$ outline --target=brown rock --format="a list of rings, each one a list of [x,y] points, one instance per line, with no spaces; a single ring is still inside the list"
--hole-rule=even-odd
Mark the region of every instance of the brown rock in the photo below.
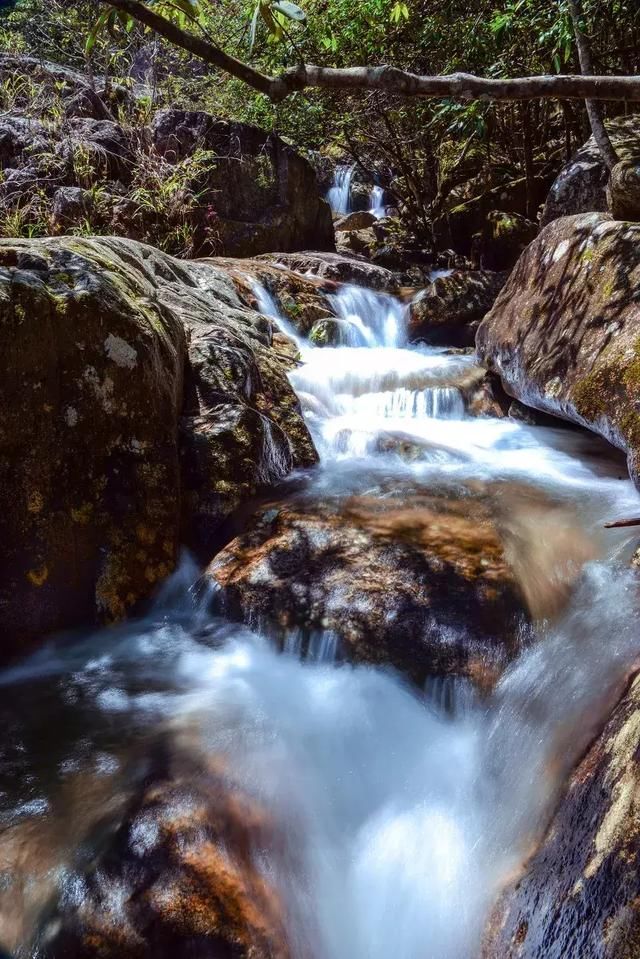
[[[495,305],[478,330],[477,343],[479,354],[500,377],[507,392],[528,405],[590,428],[627,453],[630,474],[638,481],[640,446],[640,415],[638,411],[638,391],[640,384],[640,339],[637,298],[640,287],[640,226],[615,221],[603,214],[587,214],[553,221],[529,247],[516,266]]]
[[[296,272],[309,273],[324,279],[347,283],[352,283],[382,291],[393,292],[401,286],[398,277],[388,269],[371,263],[364,259],[349,255],[334,253],[303,252],[290,254],[273,254],[263,258],[271,262],[278,262]]]
[[[632,959],[640,953],[640,874],[638,867],[640,848],[640,683],[637,678],[601,733],[569,780],[569,784],[542,845],[529,862],[522,877],[504,893],[489,926],[482,959],[622,959]]]
[[[456,672],[477,676],[483,663],[489,670],[507,661],[518,649],[518,623],[526,610],[489,507],[476,498],[456,500],[409,488],[399,497],[354,496],[346,500],[306,498],[264,506],[247,532],[236,539],[212,562],[207,574],[223,587],[229,611],[280,633],[298,627],[308,634],[326,628],[339,636],[349,660],[393,665],[421,683],[427,674]]]
[[[334,228],[336,232],[342,232],[364,230],[372,227],[376,222],[376,218],[371,212],[364,210],[351,213],[334,222]]]

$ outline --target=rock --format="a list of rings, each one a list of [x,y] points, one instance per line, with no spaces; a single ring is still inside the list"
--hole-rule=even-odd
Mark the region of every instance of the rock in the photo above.
[[[330,208],[319,194],[313,169],[308,162],[276,136],[249,125],[220,120],[204,112],[169,109],[157,112],[152,125],[151,134],[154,150],[172,164],[192,155],[197,150],[206,152],[200,177],[200,205],[203,210],[199,241],[196,245],[201,252],[217,252],[232,256],[251,256],[273,250],[292,251],[311,246],[321,250],[332,250],[335,244]]]
[[[377,221],[375,216],[368,211],[356,211],[345,216],[335,222],[334,227],[335,231],[338,232],[365,230],[372,227]]]
[[[38,120],[7,114],[0,117],[0,169],[17,166],[27,162],[38,149],[44,149],[49,141],[45,128]]]
[[[369,228],[338,232],[336,238],[336,248],[338,253],[347,256],[353,255],[365,257],[367,260],[371,260],[377,248],[378,242],[373,229]],[[358,213],[353,216],[360,216],[363,214]]]
[[[505,274],[482,271],[455,271],[448,275],[438,277],[425,289],[418,294],[411,303],[409,323],[409,337],[412,342],[423,341],[433,345],[470,346],[474,344],[477,327],[494,302],[506,279]]]
[[[640,288],[640,226],[612,220],[608,215],[595,213],[560,219],[549,224],[521,257],[492,310],[478,329],[477,346],[479,354],[501,378],[507,393],[527,405],[585,426],[626,452],[630,473],[638,484],[640,465],[640,415],[637,408],[640,379],[640,338],[637,299]]]
[[[54,193],[52,210],[54,226],[60,228],[73,224],[81,223],[90,213],[92,209],[92,196],[90,192],[79,187],[61,187]]]
[[[590,212],[606,212],[608,208],[606,190],[609,174],[593,136],[576,153],[570,162],[563,167],[552,185],[541,216],[541,226],[546,225],[556,218]],[[608,121],[606,125],[614,146],[623,161],[640,161],[640,117],[633,115]]]
[[[254,853],[257,848],[272,861],[283,855],[285,844],[267,813],[234,778],[225,758],[194,752],[158,759],[145,789],[130,806],[93,868],[75,883],[83,889],[83,898],[64,897],[49,925],[55,930],[43,954],[49,959],[70,956],[82,959],[190,959],[194,956],[236,959],[290,959],[285,923],[285,904],[260,867],[261,856]]]
[[[633,163],[626,161],[622,161],[615,165],[610,175],[606,190],[608,208],[615,220],[631,220],[636,221],[640,220],[640,162]]]
[[[602,734],[598,736],[572,775],[543,843],[527,864],[523,876],[505,892],[490,921],[482,959],[591,959],[630,959],[640,952],[640,873],[637,866],[640,853],[640,683],[638,677],[613,712]]]
[[[58,149],[61,158],[68,168],[74,182],[85,186],[89,185],[89,181],[110,178],[127,182],[131,179],[132,171],[135,160],[131,142],[123,127],[111,120],[100,120],[89,117],[79,117],[68,120],[65,125],[63,138]]]
[[[500,272],[510,270],[515,264],[520,255],[538,233],[538,225],[517,214],[510,214],[497,211],[493,211],[487,215],[483,231],[478,235],[474,249],[476,264],[481,269]]]
[[[525,218],[527,214],[527,185],[524,177],[507,183],[501,184],[470,199],[459,202],[434,220],[433,228],[437,249],[451,248],[458,254],[469,256],[472,252],[473,238],[478,234],[484,235],[487,228],[487,217],[494,211],[499,210]],[[535,207],[544,202],[549,189],[550,179],[537,177],[533,181],[533,203]]]
[[[272,306],[303,336],[308,336],[316,321],[334,316],[328,296],[339,288],[335,282],[301,274],[265,259],[237,259],[216,257],[206,261],[230,273],[241,298],[250,308],[260,311],[261,307],[256,291],[256,284],[264,288],[273,300]]]
[[[313,326],[309,335],[310,342],[317,346],[328,346],[353,345],[354,341],[352,325],[347,321],[333,317],[318,320]]]
[[[521,594],[487,505],[479,500],[455,500],[407,487],[394,497],[354,496],[346,500],[310,497],[268,504],[255,516],[253,524],[216,557],[206,573],[222,588],[227,611],[283,637],[288,629],[301,629],[306,636],[325,628],[338,636],[348,660],[393,665],[420,684],[428,674],[459,673],[472,676],[501,666],[518,650],[518,623],[525,614]]]
[[[65,104],[65,115],[68,119],[79,118],[89,118],[97,120],[108,120],[113,121],[113,116],[109,108],[102,97],[95,90],[88,86],[80,87],[78,92],[68,99]]]
[[[179,541],[206,546],[233,509],[265,483],[278,480],[294,465],[309,465],[317,456],[286,375],[287,365],[271,348],[271,322],[243,306],[228,275],[208,264],[182,262],[130,240],[57,238],[45,240],[0,241],[0,351],[5,363],[0,388],[0,507],[3,562],[0,577],[0,626],[3,660],[49,632],[85,623],[118,619],[173,569]]]
[[[272,254],[262,258],[270,262],[277,262],[296,272],[305,274],[309,273],[324,279],[347,283],[352,283],[381,291],[393,292],[397,290],[400,284],[397,276],[389,270],[353,256],[347,256],[336,253],[303,252],[291,254]]]

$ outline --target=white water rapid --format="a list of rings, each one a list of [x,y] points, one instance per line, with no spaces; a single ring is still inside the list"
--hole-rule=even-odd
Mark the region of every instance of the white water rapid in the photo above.
[[[633,536],[602,529],[603,521],[638,512],[638,496],[615,455],[583,432],[529,426],[511,419],[473,418],[465,412],[464,389],[476,370],[474,356],[407,345],[404,308],[391,297],[348,286],[334,295],[333,308],[349,332],[346,346],[320,349],[299,340],[302,364],[290,375],[323,461],[308,482],[328,493],[397,491],[406,482],[465,496],[469,489],[503,490],[509,518],[528,517],[526,566],[532,554],[547,573],[568,558],[558,554],[558,530],[587,544],[586,562],[567,607],[553,620],[536,623],[535,634],[488,699],[480,699],[465,683],[433,676],[422,695],[390,670],[334,663],[334,636],[322,637],[303,660],[293,639],[287,652],[278,652],[266,639],[212,614],[207,596],[192,586],[198,572],[185,563],[145,620],[44,651],[1,675],[4,734],[0,770],[0,817],[36,847],[28,878],[0,877],[0,941],[27,956],[38,933],[36,890],[53,886],[67,897],[83,895],[73,840],[62,826],[82,806],[86,820],[96,792],[82,784],[97,776],[115,796],[127,750],[156,731],[189,730],[209,756],[223,756],[237,782],[265,809],[280,840],[277,855],[256,847],[255,863],[284,901],[292,959],[470,959],[477,954],[484,921],[501,885],[517,867],[546,819],[562,777],[602,718],[608,697],[639,653],[636,582],[626,570]],[[110,889],[116,922],[127,889]],[[20,922],[10,884],[23,881]],[[277,317],[277,303],[262,293],[261,308]],[[150,826],[144,842],[157,841]]]
[[[386,207],[384,203],[384,189],[376,184],[372,189],[370,197],[370,212],[378,219],[386,217]]]

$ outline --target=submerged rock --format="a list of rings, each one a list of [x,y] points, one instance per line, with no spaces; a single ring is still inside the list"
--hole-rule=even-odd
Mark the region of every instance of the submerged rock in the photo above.
[[[0,619],[3,658],[25,649],[27,643],[51,631],[89,622],[118,619],[172,570],[180,540],[207,547],[230,512],[262,485],[277,481],[294,466],[315,462],[315,451],[286,375],[287,365],[271,347],[271,322],[243,306],[228,275],[208,264],[181,262],[136,242],[113,239],[62,239],[0,241],[0,350],[5,362],[0,390],[0,501],[3,559],[0,577]]]
[[[523,875],[503,896],[494,913],[488,932],[482,959],[596,959],[631,959],[640,953],[640,873],[637,868],[640,849],[640,679],[636,679],[570,779],[567,788],[541,847],[527,864]]]
[[[490,309],[506,280],[506,274],[483,271],[463,271],[459,270],[437,278],[414,298],[411,304],[409,320],[409,337],[412,342],[423,341],[431,345],[446,345],[456,347],[474,345],[476,330],[481,320]]]
[[[223,760],[204,754],[186,754],[166,760],[164,771],[155,769],[147,786],[123,815],[121,824],[89,873],[78,877],[74,888],[82,890],[82,896],[64,896],[51,925],[55,931],[40,953],[48,959],[73,956],[77,959],[189,959],[193,956],[232,959],[289,959],[284,904],[260,868],[261,856],[281,856],[284,845],[266,811],[237,783]]]
[[[232,542],[212,563],[207,574],[222,587],[228,611],[284,635],[287,630],[301,630],[307,634],[327,629],[339,637],[348,660],[395,666],[420,683],[429,673],[459,673],[475,676],[503,665],[519,649],[519,625],[526,609],[489,508],[479,500],[453,500],[412,489],[402,489],[402,497],[353,496],[345,500],[313,497],[267,505],[255,518],[248,531]]]
[[[552,185],[541,216],[541,226],[546,225],[557,218],[589,212],[606,212],[608,208],[606,191],[609,174],[593,135],[576,153],[569,163],[564,166]],[[607,128],[615,148],[622,160],[640,161],[640,117],[632,115],[607,121]]]
[[[605,214],[588,214],[556,220],[546,227],[521,258],[492,309],[478,330],[477,345],[479,354],[501,378],[507,393],[531,407],[589,427],[626,453],[631,476],[638,482],[640,467],[640,414],[638,410],[638,390],[640,382],[640,334],[637,299],[640,289],[640,226],[613,220]]]

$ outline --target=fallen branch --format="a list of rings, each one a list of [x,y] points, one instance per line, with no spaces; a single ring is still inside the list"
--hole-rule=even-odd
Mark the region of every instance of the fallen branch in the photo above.
[[[640,526],[640,518],[632,518],[630,519],[626,519],[615,521],[608,523],[604,524],[605,528],[622,528]]]

